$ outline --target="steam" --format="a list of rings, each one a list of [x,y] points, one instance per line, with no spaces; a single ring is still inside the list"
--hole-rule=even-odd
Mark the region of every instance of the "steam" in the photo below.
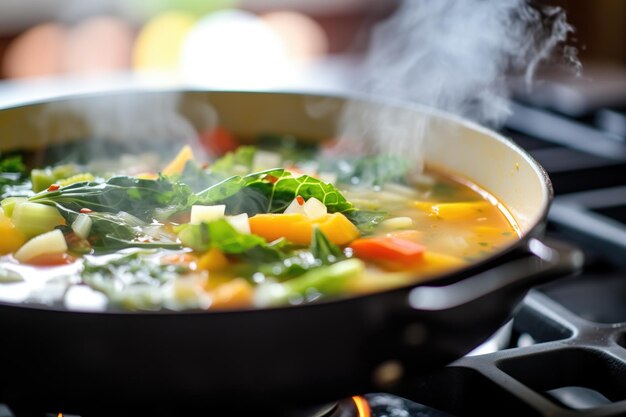
[[[562,46],[574,29],[567,23],[565,12],[561,8],[533,6],[528,0],[404,0],[397,11],[387,20],[378,26],[373,33],[360,90],[371,95],[418,103],[449,112],[489,125],[499,125],[509,113],[509,88],[512,78],[522,78],[529,89],[539,65],[552,58],[557,47]],[[357,121],[384,126],[370,136],[370,144],[382,150],[403,153],[415,158],[419,157],[420,144],[428,129],[429,120],[400,120],[409,123],[409,131],[402,131],[397,120],[389,120],[387,115],[373,112],[355,117],[359,110],[350,107],[344,118],[344,132],[347,137],[369,130]],[[574,48],[565,47],[561,49],[562,59],[574,63],[575,70],[580,70]]]
[[[375,94],[382,94],[421,103],[488,123],[500,123],[508,113],[508,82],[511,76],[522,74],[529,86],[539,64],[550,57],[556,46],[564,42],[573,29],[567,22],[565,11],[555,7],[535,8],[526,0],[405,0],[394,15],[375,30],[366,65],[366,90]]]

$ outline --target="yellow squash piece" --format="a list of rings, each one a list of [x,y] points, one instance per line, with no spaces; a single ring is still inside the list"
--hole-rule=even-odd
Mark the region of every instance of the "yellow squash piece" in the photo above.
[[[9,218],[2,213],[0,213],[0,255],[4,255],[15,252],[18,249],[26,242],[26,238],[13,224]]]
[[[176,157],[163,169],[162,173],[165,175],[181,174],[187,162],[194,159],[193,153],[191,148],[186,144],[180,151]]]
[[[222,270],[228,266],[229,262],[225,255],[220,250],[216,248],[212,248],[203,255],[198,259],[197,266],[199,270],[216,271]]]
[[[349,221],[343,214],[337,213],[327,214],[315,220],[309,219],[305,214],[297,213],[291,214],[257,214],[249,219],[251,233],[264,237],[267,241],[271,241],[281,238],[285,238],[294,243],[303,245],[310,244],[313,234],[313,228],[315,224],[330,241],[337,245],[344,245],[359,237],[359,231],[356,226]]]
[[[460,221],[464,221],[476,219],[484,215],[490,207],[492,205],[487,201],[458,202],[450,203],[435,203],[429,202],[417,201],[413,203],[414,207],[427,212],[431,215],[445,220]]]

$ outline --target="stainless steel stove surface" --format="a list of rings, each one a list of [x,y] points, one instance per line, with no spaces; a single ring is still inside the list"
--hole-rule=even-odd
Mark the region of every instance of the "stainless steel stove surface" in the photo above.
[[[588,109],[584,114],[573,115],[535,106],[531,103],[516,102],[513,115],[502,130],[532,154],[547,170],[553,182],[556,196],[550,215],[548,236],[577,244],[584,250],[587,260],[584,272],[531,290],[515,314],[504,340],[497,351],[465,357],[434,373],[404,381],[395,394],[370,394],[346,399],[311,410],[302,410],[286,414],[293,417],[302,416],[362,417],[403,416],[458,417],[479,415],[564,417],[568,416],[591,417],[626,415],[626,128],[626,110],[619,106]],[[9,405],[0,405],[0,417],[20,417],[43,416],[30,410],[11,410]],[[85,411],[83,417],[98,415]],[[50,410],[53,417],[61,410]],[[204,415],[216,415],[210,409]]]

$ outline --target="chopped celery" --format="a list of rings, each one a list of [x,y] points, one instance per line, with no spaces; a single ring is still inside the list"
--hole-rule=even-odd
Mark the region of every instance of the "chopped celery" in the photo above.
[[[25,202],[15,206],[11,218],[16,228],[26,236],[31,237],[50,231],[58,225],[65,223],[63,218],[55,207],[37,203]]]
[[[361,275],[366,267],[360,259],[352,258],[326,266],[311,270],[297,277],[282,283],[270,283],[259,286],[256,295],[256,303],[260,306],[267,306],[278,305],[290,302],[308,301],[307,297],[318,295],[335,295],[341,293],[346,287],[351,280]]]
[[[3,210],[5,215],[8,217],[12,217],[14,209],[17,205],[27,201],[27,198],[23,197],[7,197],[0,202],[0,204]]]
[[[33,191],[38,192],[42,191],[48,188],[56,179],[53,175],[50,169],[33,169],[31,172],[31,179]]]
[[[77,169],[75,165],[69,164],[58,166],[52,169],[48,168],[42,169],[33,169],[31,172],[31,179],[33,191],[38,192],[45,190],[51,185],[56,182],[63,179],[67,179],[73,176],[77,175]],[[80,179],[72,182],[84,181]],[[63,185],[69,185],[71,182]]]

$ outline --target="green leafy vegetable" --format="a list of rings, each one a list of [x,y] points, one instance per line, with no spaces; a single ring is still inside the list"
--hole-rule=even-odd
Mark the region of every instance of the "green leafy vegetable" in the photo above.
[[[92,248],[98,252],[105,252],[134,247],[147,249],[152,248],[180,249],[181,245],[177,242],[173,240],[164,240],[156,241],[142,232],[142,228],[133,223],[130,225],[128,219],[116,214],[105,212],[93,212],[88,214],[92,221],[92,225],[90,235],[86,240]],[[78,216],[78,212],[68,209],[57,203],[57,208],[68,224],[72,224]],[[84,251],[85,241],[77,242],[80,246],[80,251]]]
[[[181,241],[184,245],[198,251],[206,251],[212,248],[217,248],[228,254],[241,254],[257,246],[268,246],[263,238],[255,235],[238,233],[225,219],[220,219],[209,223],[193,224],[186,224],[179,226],[176,230]]]
[[[308,250],[298,250],[278,261],[270,263],[266,262],[258,265],[259,271],[265,275],[269,276],[282,280],[289,279],[300,275],[308,271],[345,259],[345,256],[339,247],[329,241],[322,231],[315,227],[313,238],[310,246]]]
[[[230,215],[246,212],[251,216],[260,213],[280,213],[284,211],[297,195],[301,195],[306,201],[311,197],[315,197],[327,207],[329,212],[340,212],[346,214],[357,210],[334,186],[312,177],[305,175],[296,178],[289,171],[282,169],[274,169],[242,176],[235,176],[227,179],[197,194],[196,203],[205,205],[220,204],[225,204]]]
[[[0,199],[12,196],[19,197],[32,195],[30,190],[31,186],[25,174],[26,168],[20,155],[10,156],[0,159]]]
[[[294,303],[305,301],[311,301],[322,295],[333,295],[342,293],[350,281],[362,274],[365,268],[364,264],[361,260],[354,258],[345,260],[308,271],[297,277],[282,283],[270,283],[259,286],[257,300],[259,304],[268,306],[284,304],[290,302]]]
[[[95,262],[88,259],[85,260],[81,278],[88,285],[94,289],[104,293],[109,299],[111,304],[118,305],[130,310],[143,309],[160,309],[163,299],[163,295],[160,288],[164,285],[173,281],[181,275],[189,272],[188,268],[178,265],[163,265],[146,258],[146,253],[137,252],[103,263]]]
[[[107,182],[80,182],[72,184],[54,191],[43,191],[31,197],[30,201],[53,205],[61,206],[67,210],[77,212],[85,208],[100,212],[114,212],[125,211],[146,221],[151,221],[155,207],[185,207],[189,206],[188,202],[193,193],[189,187],[181,183],[174,183],[163,177],[153,180],[123,176],[111,177]]]
[[[235,175],[241,175],[249,172],[252,168],[253,159],[257,149],[253,146],[240,146],[234,152],[229,152],[213,163],[209,168],[210,172],[222,175],[224,178]]]

